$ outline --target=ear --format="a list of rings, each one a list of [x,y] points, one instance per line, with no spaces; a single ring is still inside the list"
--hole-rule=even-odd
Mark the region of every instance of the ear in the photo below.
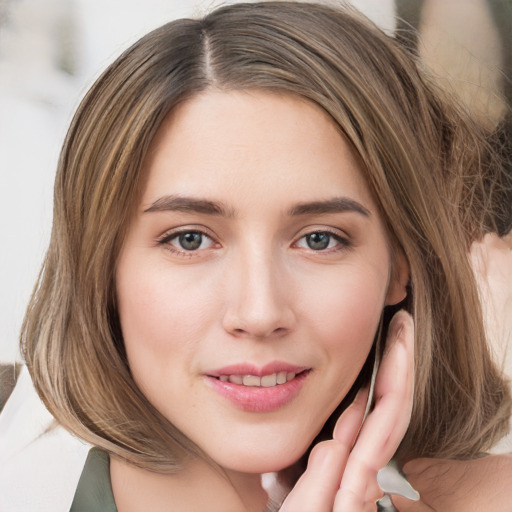
[[[386,296],[385,305],[393,305],[397,304],[405,299],[407,295],[407,286],[409,282],[410,274],[409,265],[402,251],[397,251],[394,255],[393,261],[391,267],[390,279]]]

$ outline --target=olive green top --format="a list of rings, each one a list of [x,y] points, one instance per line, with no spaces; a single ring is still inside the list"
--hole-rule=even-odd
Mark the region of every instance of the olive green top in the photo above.
[[[89,453],[78,484],[70,510],[70,512],[117,512],[110,481],[110,473],[109,468],[110,460],[108,454],[96,448],[92,448]]]

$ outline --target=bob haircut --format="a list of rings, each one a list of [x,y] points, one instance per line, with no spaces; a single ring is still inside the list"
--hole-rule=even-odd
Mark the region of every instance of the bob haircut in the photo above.
[[[401,252],[409,264],[411,276],[407,299],[399,306],[410,310],[416,325],[416,370],[414,403],[410,426],[396,456],[404,460],[419,456],[470,458],[491,446],[508,428],[510,400],[506,384],[489,356],[477,290],[468,257],[469,243],[494,227],[493,220],[504,205],[493,205],[488,191],[501,169],[485,136],[451,101],[446,101],[418,69],[413,54],[355,12],[314,4],[286,2],[263,2],[222,7],[199,20],[184,19],[171,22],[143,37],[109,66],[87,94],[74,117],[61,154],[55,185],[53,230],[49,249],[25,319],[21,338],[24,354],[38,393],[59,423],[81,438],[140,467],[163,472],[177,471],[186,454],[205,455],[150,404],[133,381],[124,349],[116,303],[115,265],[129,224],[146,180],[142,169],[150,144],[163,120],[175,106],[211,88],[223,91],[254,90],[301,96],[325,110],[362,159],[365,179],[380,209],[395,256]]]

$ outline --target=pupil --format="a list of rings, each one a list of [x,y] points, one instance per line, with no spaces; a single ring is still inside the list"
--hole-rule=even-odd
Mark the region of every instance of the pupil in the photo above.
[[[179,236],[179,240],[180,244],[184,249],[189,250],[195,250],[199,248],[202,242],[202,235],[199,233],[187,233]]]
[[[314,250],[321,250],[326,249],[329,245],[330,239],[330,235],[323,233],[313,233],[307,236],[307,241],[308,247]]]

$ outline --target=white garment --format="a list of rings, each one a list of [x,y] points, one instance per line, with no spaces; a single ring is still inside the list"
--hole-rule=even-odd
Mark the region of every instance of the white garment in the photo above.
[[[35,391],[28,371],[25,366],[21,372],[16,386],[0,416],[0,512],[68,512],[71,505],[75,490],[90,446],[73,436],[61,427],[53,427],[53,418],[41,401]]]

